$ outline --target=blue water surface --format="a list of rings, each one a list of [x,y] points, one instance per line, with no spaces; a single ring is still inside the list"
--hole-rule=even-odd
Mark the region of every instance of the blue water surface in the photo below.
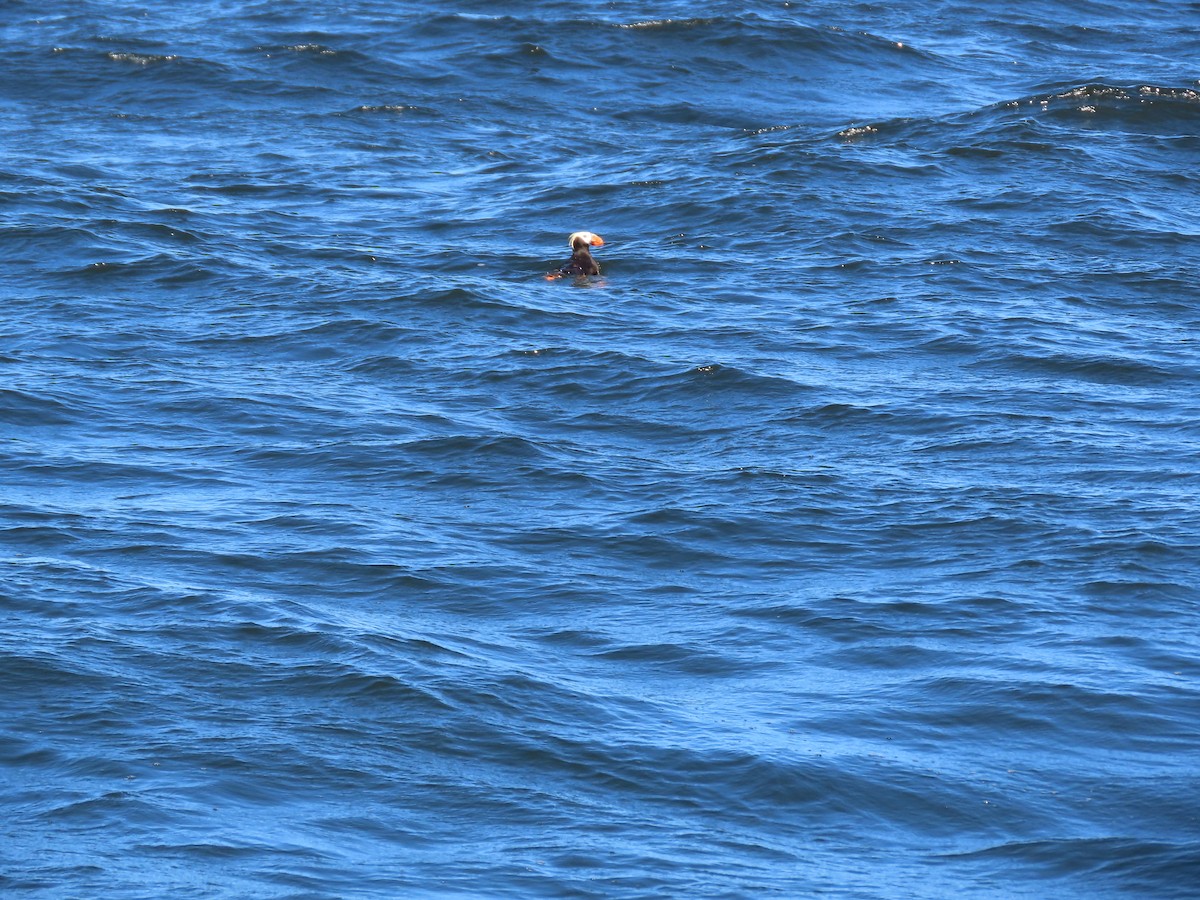
[[[1200,2],[865,2],[464,2],[10,2],[0,8],[0,250],[5,258],[0,346],[0,895],[25,898],[1185,898],[1200,891]],[[549,281],[576,229],[603,235],[598,278]]]

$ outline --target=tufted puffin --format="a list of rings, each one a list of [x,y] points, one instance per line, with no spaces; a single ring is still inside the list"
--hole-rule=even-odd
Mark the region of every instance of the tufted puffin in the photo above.
[[[600,274],[600,268],[589,251],[589,246],[600,247],[604,245],[603,238],[593,233],[585,231],[571,233],[567,241],[573,252],[570,260],[557,271],[547,274],[546,279],[552,279],[570,276],[577,277],[596,275]]]

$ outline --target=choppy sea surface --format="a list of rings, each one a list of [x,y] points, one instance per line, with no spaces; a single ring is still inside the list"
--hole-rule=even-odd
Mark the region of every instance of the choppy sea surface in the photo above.
[[[1200,2],[594,2],[20,2],[0,5],[0,302],[0,895],[23,898],[1059,898],[1200,897]],[[599,278],[547,282],[580,229],[602,234]]]

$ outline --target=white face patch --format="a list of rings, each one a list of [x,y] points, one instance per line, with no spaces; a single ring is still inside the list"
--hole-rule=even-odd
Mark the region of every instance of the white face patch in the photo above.
[[[602,245],[602,241],[598,236],[591,232],[585,231],[579,231],[571,234],[568,239],[568,246],[573,248],[576,239],[582,239],[587,245],[596,246]]]

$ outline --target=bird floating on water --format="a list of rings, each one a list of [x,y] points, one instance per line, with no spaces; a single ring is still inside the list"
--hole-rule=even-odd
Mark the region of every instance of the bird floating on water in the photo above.
[[[571,234],[568,238],[568,243],[572,250],[572,255],[569,261],[556,272],[548,273],[545,277],[549,280],[565,277],[580,277],[600,274],[600,269],[590,252],[590,247],[602,247],[605,243],[600,236],[588,231],[579,231]]]

